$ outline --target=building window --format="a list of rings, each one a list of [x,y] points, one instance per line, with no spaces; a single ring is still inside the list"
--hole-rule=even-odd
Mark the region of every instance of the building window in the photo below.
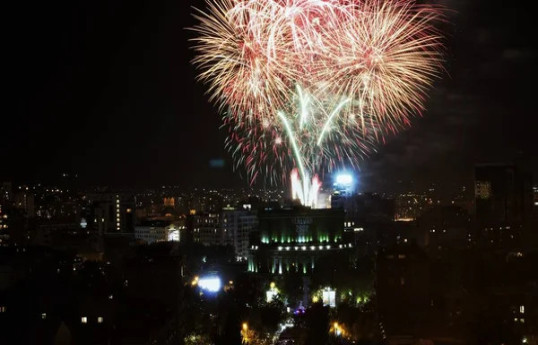
[[[97,321],[99,324],[103,323],[103,317],[99,317],[98,316]]]
[[[525,306],[523,305],[522,304],[519,308],[520,313],[523,314],[525,313]]]
[[[47,317],[47,314],[46,313],[42,313],[41,316],[41,317],[44,321]]]
[[[83,316],[82,318],[81,316],[81,323],[83,324],[87,324],[87,317]]]

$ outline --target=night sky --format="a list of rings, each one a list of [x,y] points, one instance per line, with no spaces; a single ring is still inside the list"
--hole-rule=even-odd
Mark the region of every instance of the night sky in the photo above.
[[[96,1],[63,0],[50,2],[32,1],[12,2],[3,9],[6,25],[3,47],[6,96],[0,124],[0,181],[27,182],[53,182],[62,172],[77,173],[82,183],[121,186],[152,186],[166,184],[185,186],[246,186],[247,182],[232,171],[230,156],[224,149],[225,132],[219,130],[220,119],[204,94],[205,86],[195,81],[195,72],[190,63],[192,56],[188,39],[194,35],[185,28],[193,25],[190,6],[203,7],[202,1],[169,0],[157,1],[100,0]],[[392,138],[365,162],[359,173],[363,190],[391,190],[414,181],[419,187],[435,181],[450,184],[471,181],[474,162],[517,160],[531,167],[538,179],[538,123],[534,82],[537,76],[536,48],[533,35],[535,11],[525,2],[489,0],[452,0],[443,2],[452,10],[448,13],[449,22],[444,29],[447,35],[446,72],[433,88],[423,117],[414,119],[413,127]],[[222,168],[210,167],[211,159],[224,159],[226,163]]]

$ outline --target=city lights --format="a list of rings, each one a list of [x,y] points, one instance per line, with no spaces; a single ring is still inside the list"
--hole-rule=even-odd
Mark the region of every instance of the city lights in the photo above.
[[[336,308],[336,290],[328,287],[322,291],[322,296],[323,304],[324,306],[328,306],[332,308]]]
[[[215,276],[208,276],[206,277],[200,277],[198,280],[197,284],[200,288],[201,289],[210,292],[217,292],[221,289],[222,285],[221,279],[219,277]]]
[[[4,48],[7,92],[0,132],[0,344],[276,345],[442,344],[538,345],[538,120],[534,90],[538,72],[533,1],[366,0],[199,0],[166,2],[105,1],[8,2]]]

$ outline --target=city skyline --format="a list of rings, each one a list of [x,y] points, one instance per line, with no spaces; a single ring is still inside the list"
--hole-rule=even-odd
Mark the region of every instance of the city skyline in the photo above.
[[[538,345],[538,117],[534,116],[534,82],[538,77],[531,4],[490,0],[176,0],[134,2],[126,0],[66,1],[50,2],[10,2],[6,5],[7,107],[0,121],[0,344],[111,344],[207,345],[498,344]],[[217,18],[192,16],[209,8]]]

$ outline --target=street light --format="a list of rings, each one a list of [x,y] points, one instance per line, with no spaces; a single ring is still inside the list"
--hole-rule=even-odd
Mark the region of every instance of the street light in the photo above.
[[[334,332],[336,336],[340,336],[342,334],[342,330],[339,324],[337,323],[339,322],[334,322],[333,327]]]
[[[243,321],[241,333],[242,340],[242,344],[247,344],[251,341],[251,337],[249,335],[248,323]]]

